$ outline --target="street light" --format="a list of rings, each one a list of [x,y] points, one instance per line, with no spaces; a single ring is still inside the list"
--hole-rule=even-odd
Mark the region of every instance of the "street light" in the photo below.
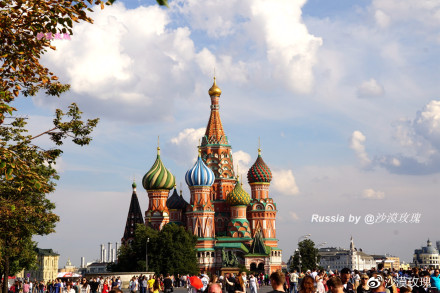
[[[301,255],[299,247],[299,244],[300,240],[304,238],[304,239],[308,239],[311,235],[312,234],[308,234],[306,235],[301,236],[298,238],[298,242],[297,244],[298,248],[299,264],[299,274],[301,274],[301,263],[302,263],[301,259]]]
[[[148,272],[148,247],[149,239],[147,236],[146,247],[146,272]]]
[[[318,245],[317,244],[318,252],[319,254],[319,247],[321,247],[325,245],[326,244],[328,243],[326,242],[324,242],[322,243]],[[317,268],[319,265],[317,259],[317,255],[315,255],[315,261]]]

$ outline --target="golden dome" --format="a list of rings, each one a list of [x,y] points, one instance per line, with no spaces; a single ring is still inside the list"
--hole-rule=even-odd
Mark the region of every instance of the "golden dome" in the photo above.
[[[221,94],[221,90],[216,84],[216,79],[214,76],[214,82],[212,86],[209,90],[209,95],[212,96],[220,96]]]

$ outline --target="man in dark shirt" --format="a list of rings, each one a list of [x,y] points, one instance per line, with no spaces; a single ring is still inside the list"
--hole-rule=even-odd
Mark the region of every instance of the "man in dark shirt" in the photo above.
[[[284,284],[286,280],[284,273],[283,273],[279,270],[274,272],[270,275],[270,282],[273,289],[274,290],[267,293],[284,293]]]
[[[226,293],[234,293],[235,291],[235,287],[236,283],[235,278],[233,278],[229,273],[225,275],[225,283]]]
[[[94,293],[95,293],[99,290],[98,289],[100,283],[96,281],[96,278],[93,278],[93,280],[89,282],[91,292]]]
[[[170,277],[170,276],[169,272],[166,276],[166,277],[163,282],[164,284],[164,291],[165,293],[169,293],[173,291],[173,283]]]
[[[343,268],[341,271],[341,279],[344,289],[343,288],[344,293],[354,293],[354,288],[352,283],[350,282],[349,282],[351,275],[351,270],[348,268]]]

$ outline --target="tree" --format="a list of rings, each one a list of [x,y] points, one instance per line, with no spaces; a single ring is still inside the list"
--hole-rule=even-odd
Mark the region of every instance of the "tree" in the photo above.
[[[11,106],[12,101],[21,95],[26,97],[34,95],[40,90],[44,90],[47,95],[58,97],[69,89],[69,85],[58,82],[58,77],[38,61],[48,49],[57,50],[51,43],[51,39],[58,34],[71,35],[74,22],[84,21],[94,23],[86,12],[92,12],[91,5],[95,4],[104,9],[104,4],[111,5],[115,0],[102,1],[98,0],[65,0],[46,1],[2,0],[0,4],[0,38],[2,42],[0,49],[0,198],[0,272],[6,281],[9,273],[33,265],[26,260],[34,258],[30,249],[33,235],[44,235],[53,232],[59,217],[52,212],[54,205],[44,195],[54,191],[55,185],[54,180],[59,178],[53,166],[63,151],[59,149],[44,150],[33,144],[32,140],[41,135],[48,134],[57,145],[61,145],[64,138],[72,137],[75,144],[84,145],[90,142],[89,134],[96,125],[98,119],[90,120],[85,123],[81,120],[80,111],[74,103],[66,114],[57,109],[53,127],[41,134],[33,136],[24,136],[26,122],[22,119],[18,119],[5,126],[3,121],[17,109]],[[168,5],[166,0],[157,0],[160,5]],[[4,282],[3,293],[7,293],[7,282]],[[63,122],[63,117],[70,117],[70,122]]]
[[[299,250],[300,251],[296,250],[293,256],[293,261],[291,262],[290,269],[292,271],[295,269],[299,271],[301,267],[301,271],[311,270],[316,267],[320,260],[320,256],[314,242],[310,239],[306,239],[298,243]],[[300,262],[301,259],[301,264]]]
[[[56,185],[54,181],[58,179],[58,174],[53,167],[62,151],[56,148],[45,150],[32,143],[35,138],[44,134],[49,135],[56,145],[62,145],[64,138],[71,137],[74,143],[81,145],[86,145],[91,141],[90,133],[97,124],[98,119],[82,121],[81,113],[76,105],[72,104],[67,112],[57,110],[53,128],[38,135],[27,135],[26,119],[16,118],[9,124],[0,125],[0,258],[0,270],[6,281],[10,273],[32,265],[29,260],[33,257],[36,262],[35,254],[30,251],[36,246],[32,240],[32,235],[45,235],[53,232],[59,217],[52,212],[55,206],[45,195],[54,191]],[[3,293],[7,292],[7,282],[3,283]]]
[[[198,238],[181,226],[171,223],[164,226],[161,231],[157,231],[142,224],[138,224],[135,231],[135,240],[130,244],[122,245],[118,253],[118,264],[113,264],[109,267],[111,271],[145,271],[146,267],[146,250],[147,238],[149,238],[148,247],[148,264],[149,271],[153,271],[157,273],[184,274],[197,274],[198,268],[195,246]]]

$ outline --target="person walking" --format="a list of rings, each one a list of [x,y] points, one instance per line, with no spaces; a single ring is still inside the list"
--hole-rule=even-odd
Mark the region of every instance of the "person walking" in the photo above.
[[[173,282],[171,278],[169,272],[166,276],[166,277],[163,282],[164,286],[164,293],[169,293],[173,292]]]
[[[252,273],[249,278],[249,286],[251,293],[257,293],[258,287],[258,282],[256,277],[255,277]]]
[[[298,280],[299,276],[298,276],[296,268],[290,275],[290,293],[297,293],[298,289],[297,290]]]
[[[109,280],[106,278],[104,281],[102,288],[102,293],[108,293],[109,291]]]
[[[92,292],[90,290],[90,285],[88,284],[86,279],[84,277],[82,280],[82,283],[80,287],[80,293],[88,293]]]
[[[357,293],[370,293],[370,289],[368,285],[368,282],[369,278],[367,274],[362,274],[360,278],[360,284],[357,288]]]

